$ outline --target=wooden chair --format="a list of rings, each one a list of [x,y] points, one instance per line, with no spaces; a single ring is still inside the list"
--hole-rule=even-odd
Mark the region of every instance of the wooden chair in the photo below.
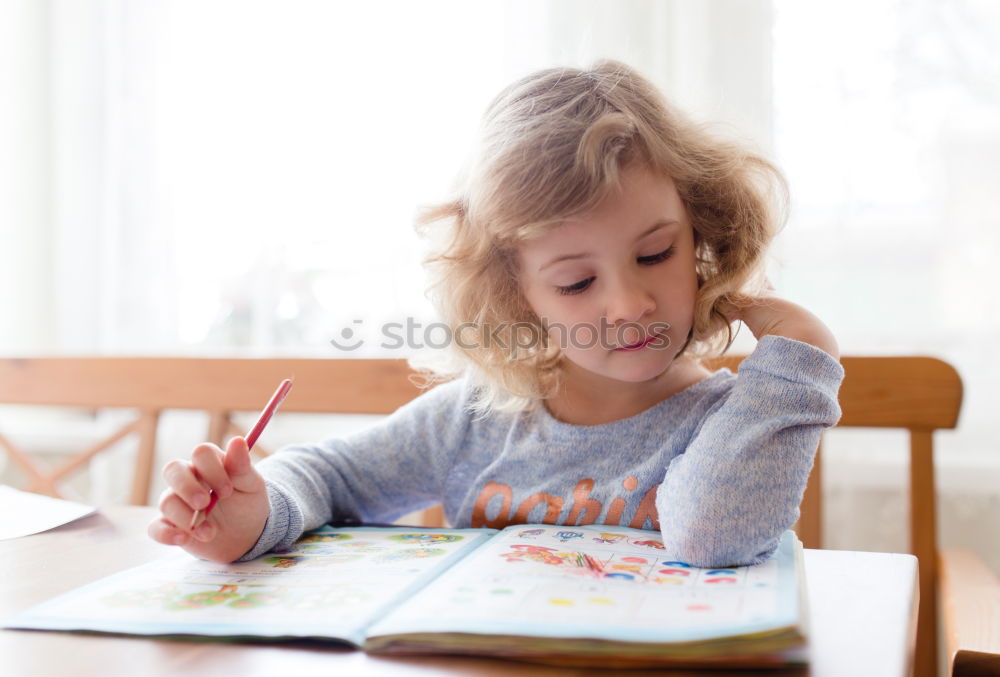
[[[180,358],[42,358],[34,359],[0,359],[0,403],[136,409],[136,420],[53,469],[45,469],[0,433],[0,447],[28,475],[28,489],[58,496],[58,483],[119,440],[133,433],[139,437],[130,502],[147,504],[155,456],[157,422],[164,409],[192,409],[210,412],[208,439],[219,443],[227,433],[243,433],[231,425],[232,412],[257,412],[281,379],[294,375],[297,383],[282,406],[282,412],[388,414],[420,393],[404,360],[224,359]],[[961,551],[938,552],[933,469],[933,431],[956,427],[962,396],[962,382],[953,367],[932,358],[846,357],[842,360],[846,375],[840,394],[843,415],[839,426],[906,428],[910,433],[910,549],[920,560],[920,611],[915,669],[917,675],[935,675],[937,583],[941,576],[944,602],[942,606],[950,668],[955,675],[997,674],[1000,663],[1000,583],[972,553]],[[821,471],[817,461],[804,497],[798,531],[806,547],[821,547]],[[423,513],[418,523],[433,525],[442,523],[440,507]],[[742,357],[732,356],[711,361],[709,367],[727,366],[735,372]]]

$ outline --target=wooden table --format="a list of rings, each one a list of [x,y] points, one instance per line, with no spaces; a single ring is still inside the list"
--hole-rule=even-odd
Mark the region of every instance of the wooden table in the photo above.
[[[311,648],[86,635],[57,632],[2,630],[0,634],[0,674],[29,677],[71,674],[75,676],[132,677],[221,675],[242,677],[311,674],[384,676],[472,675],[497,677],[505,675],[559,677],[593,674],[609,675],[612,671],[546,667],[498,660],[451,657],[419,658],[370,657],[361,652],[335,648]],[[805,550],[812,660],[809,671],[782,671],[781,675],[804,674],[834,677],[872,675],[884,677],[909,675],[914,649],[918,600],[916,559],[909,555],[839,551]],[[115,507],[41,534],[0,542],[0,621],[42,601],[105,576],[167,554],[172,549],[153,542],[146,536],[146,526],[153,516],[153,508]],[[628,671],[630,675],[693,674],[675,671]],[[736,674],[746,677],[764,672],[701,673],[697,675]]]

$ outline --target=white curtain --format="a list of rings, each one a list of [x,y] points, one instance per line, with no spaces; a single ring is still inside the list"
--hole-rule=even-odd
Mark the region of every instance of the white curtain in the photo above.
[[[995,189],[1000,183],[1000,59],[995,46],[1000,35],[1000,5],[974,0],[941,3],[929,0],[907,2],[858,0],[829,4],[776,0],[774,29],[775,147],[777,158],[790,177],[794,201],[791,221],[778,246],[775,284],[809,306],[830,324],[846,354],[926,354],[946,359],[958,369],[966,385],[959,430],[938,433],[936,441],[942,542],[980,550],[1000,571],[1000,543],[981,535],[1000,532],[1000,448],[995,431],[1000,365],[994,355],[1000,332],[1000,215]],[[896,550],[905,550],[905,438],[895,433],[837,431],[829,439],[831,545],[842,547],[877,544]]]
[[[38,183],[48,198],[31,243],[47,257],[33,274],[45,283],[32,285],[37,346],[65,352],[150,353],[223,351],[331,355],[329,340],[344,328],[375,330],[379,323],[413,316],[426,323],[434,315],[423,297],[418,242],[410,227],[417,207],[444,197],[472,144],[481,112],[501,87],[520,74],[556,63],[585,65],[600,57],[620,58],[640,68],[692,111],[729,121],[766,147],[770,144],[768,3],[719,5],[676,2],[371,2],[365,3],[100,0],[53,0],[45,17],[49,101],[38,155],[50,157],[52,167]],[[357,354],[377,354],[381,347],[372,339]]]
[[[47,181],[50,166],[48,152],[47,120],[49,105],[46,75],[47,16],[42,3],[9,0],[0,4],[0,147],[4,150],[0,154],[0,346],[5,351],[26,352],[37,346],[48,349],[52,331],[47,304],[51,294],[48,275],[51,266],[47,246],[47,233],[50,205]]]

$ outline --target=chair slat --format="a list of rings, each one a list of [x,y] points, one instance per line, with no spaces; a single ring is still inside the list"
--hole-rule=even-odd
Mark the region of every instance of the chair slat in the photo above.
[[[135,463],[133,482],[130,497],[131,505],[145,505],[149,503],[149,492],[156,455],[157,429],[161,410],[155,409],[142,410],[140,416],[138,430],[140,440]]]
[[[421,390],[409,380],[411,372],[405,360],[383,359],[284,359],[107,357],[101,358],[57,357],[0,360],[0,403],[107,408],[178,409],[258,411],[282,379],[295,377],[295,385],[281,406],[284,412],[387,414],[419,395]]]
[[[936,673],[937,659],[937,611],[938,607],[937,586],[937,518],[934,476],[932,432],[910,430],[910,471],[909,520],[910,550],[918,559],[920,606],[917,631],[916,660],[916,675],[932,675]],[[933,671],[929,672],[922,666],[933,666]]]

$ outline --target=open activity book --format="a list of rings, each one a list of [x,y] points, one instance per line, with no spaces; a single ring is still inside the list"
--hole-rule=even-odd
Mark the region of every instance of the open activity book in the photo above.
[[[314,639],[345,643],[372,653],[441,653],[489,655],[551,663],[596,666],[768,666],[806,663],[804,576],[801,545],[793,532],[786,531],[774,556],[758,566],[705,569],[669,559],[656,532],[603,525],[580,526],[518,525],[501,530],[382,527],[323,528],[308,533],[289,551],[270,553],[250,562],[221,565],[195,559],[185,553],[118,573],[31,608],[6,623],[7,627],[167,636],[199,636],[262,640]]]

